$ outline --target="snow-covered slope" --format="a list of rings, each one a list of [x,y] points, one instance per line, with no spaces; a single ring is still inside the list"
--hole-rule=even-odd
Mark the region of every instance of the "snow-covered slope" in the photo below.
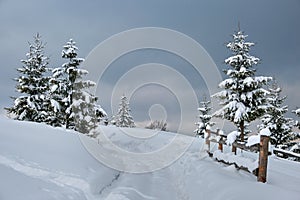
[[[257,183],[254,176],[242,171],[238,171],[233,167],[220,164],[207,157],[203,158],[200,151],[203,141],[200,139],[192,144],[182,157],[171,165],[163,169],[148,173],[134,174],[122,172],[106,167],[89,154],[82,144],[77,133],[58,128],[54,128],[41,124],[21,122],[0,118],[0,199],[6,200],[31,199],[108,199],[113,200],[124,199],[136,200],[145,199],[208,199],[212,200],[225,199],[252,199],[300,199],[300,164],[271,157],[269,161],[268,184]],[[129,150],[144,151],[155,148],[172,138],[175,134],[163,132],[148,140],[138,140],[132,141],[129,137],[122,134],[119,129],[112,127],[101,127],[109,136],[113,142]],[[151,133],[151,130],[131,129],[144,134]]]

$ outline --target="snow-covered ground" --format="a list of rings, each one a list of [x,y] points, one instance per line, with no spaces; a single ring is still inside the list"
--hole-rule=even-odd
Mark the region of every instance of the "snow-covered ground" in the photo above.
[[[176,199],[197,199],[222,200],[227,199],[236,200],[270,199],[274,200],[291,199],[300,199],[300,163],[284,160],[271,156],[269,160],[268,183],[264,184],[256,182],[256,177],[244,171],[238,171],[232,166],[226,166],[214,161],[208,157],[203,157],[204,153],[200,152],[203,142],[201,138],[193,142],[190,148],[184,153],[182,157],[169,166],[153,172],[136,174],[117,171],[102,164],[89,154],[83,145],[77,133],[58,128],[54,128],[41,124],[14,121],[1,117],[0,122],[0,199],[6,200],[31,199],[73,199],[77,200],[88,199],[129,200]],[[129,136],[124,136],[117,127],[102,127],[102,131],[106,132],[114,143],[129,151],[142,152],[156,149],[170,140],[175,134],[164,132],[157,134],[150,139],[136,140],[131,140]],[[153,134],[152,130],[132,129],[134,133]]]

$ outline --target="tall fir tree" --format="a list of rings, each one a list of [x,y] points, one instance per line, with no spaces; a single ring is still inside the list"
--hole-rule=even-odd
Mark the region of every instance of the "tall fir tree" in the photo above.
[[[233,36],[233,40],[227,44],[227,48],[231,51],[233,55],[226,59],[225,62],[231,68],[224,70],[225,74],[230,77],[220,83],[218,86],[224,90],[213,95],[220,99],[221,101],[222,108],[214,113],[214,115],[228,120],[234,123],[240,131],[240,139],[244,142],[245,122],[249,123],[262,116],[265,111],[265,97],[269,92],[262,88],[272,79],[271,77],[255,76],[256,70],[252,68],[259,63],[259,58],[256,57],[249,54],[250,49],[255,43],[245,41],[247,37],[242,31],[238,30]]]
[[[59,103],[60,107],[60,111],[57,115],[57,119],[61,122],[61,125],[65,125],[67,129],[74,129],[82,133],[86,134],[96,127],[98,122],[100,118],[106,116],[105,112],[97,102],[98,98],[94,95],[89,92],[89,89],[95,85],[95,83],[89,80],[83,80],[83,76],[88,75],[88,71],[79,68],[80,64],[85,60],[82,58],[78,58],[78,49],[75,42],[71,39],[63,46],[62,54],[62,58],[68,59],[68,62],[64,63],[61,68],[57,68],[53,70],[51,93],[52,92],[53,99],[54,99]]]
[[[204,96],[203,99],[204,100],[200,102],[200,106],[198,109],[198,111],[201,113],[198,115],[199,121],[196,123],[195,124],[197,125],[197,129],[194,131],[196,134],[196,136],[200,136],[204,135],[205,130],[209,127],[211,127],[216,123],[212,122],[211,123],[212,116],[210,113],[212,109],[211,105],[210,107],[211,102],[207,100],[206,96]]]
[[[131,111],[129,107],[129,104],[126,96],[124,95],[122,95],[121,98],[121,102],[120,102],[118,111],[114,119],[115,121],[115,125],[119,127],[135,127],[135,124],[133,118],[130,113]]]
[[[6,108],[9,113],[15,115],[15,119],[20,120],[39,122],[44,122],[48,123],[51,119],[53,117],[49,111],[52,103],[55,103],[50,100],[49,89],[49,81],[50,77],[48,75],[49,70],[48,66],[49,62],[49,58],[44,55],[45,44],[43,43],[39,34],[34,35],[34,42],[29,44],[29,51],[26,55],[26,59],[20,61],[24,65],[16,70],[20,73],[19,77],[15,79],[17,81],[16,90],[23,95],[19,97],[13,97],[14,101],[14,105],[10,108]]]
[[[275,81],[269,89],[269,94],[267,98],[268,105],[266,114],[263,115],[262,119],[262,123],[259,127],[260,129],[267,128],[270,130],[271,134],[270,138],[271,140],[271,144],[272,144],[276,147],[285,143],[286,143],[293,138],[293,132],[292,130],[294,121],[290,118],[286,118],[284,115],[288,112],[288,106],[284,106],[282,105],[286,98],[286,96],[282,97],[281,96],[282,89],[278,86],[276,82]]]
[[[79,65],[85,60],[82,58],[78,58],[78,52],[77,54],[78,49],[75,42],[71,38],[63,47],[62,53],[62,57],[68,61],[62,65],[62,67],[53,70],[53,79],[51,80],[53,85],[51,89],[53,97],[58,102],[61,107],[61,112],[57,114],[57,118],[61,123],[61,125],[65,125],[67,129],[71,129],[75,128],[74,118],[71,116],[71,112],[72,108],[71,108],[73,96],[73,89],[77,76],[80,76],[84,74],[78,69]]]

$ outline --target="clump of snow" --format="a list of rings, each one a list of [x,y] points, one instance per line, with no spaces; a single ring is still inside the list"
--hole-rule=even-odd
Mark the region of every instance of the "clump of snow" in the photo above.
[[[50,99],[51,104],[54,109],[54,112],[56,112],[60,111],[61,107],[60,109],[60,104],[55,100],[54,99]]]
[[[233,131],[227,135],[227,140],[226,141],[227,145],[232,145],[236,140],[240,134],[241,133],[237,131]]]
[[[270,130],[268,129],[270,128],[265,128],[261,130],[259,134],[262,135],[266,136],[270,136],[271,134]]]
[[[35,104],[31,101],[30,97],[27,98],[27,103],[32,109],[36,109],[36,108]]]
[[[249,137],[247,141],[246,146],[252,146],[256,144],[259,144],[260,142],[260,135],[253,135]]]
[[[53,92],[57,90],[58,86],[59,85],[54,84],[56,85],[54,85],[50,88],[51,92]]]

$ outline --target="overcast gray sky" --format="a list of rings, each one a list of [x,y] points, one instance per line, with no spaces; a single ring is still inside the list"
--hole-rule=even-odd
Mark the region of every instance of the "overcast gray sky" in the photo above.
[[[153,0],[149,1],[133,0],[66,1],[50,0],[46,1],[34,0],[21,1],[11,0],[0,0],[0,22],[1,26],[0,37],[1,70],[0,77],[0,107],[10,106],[12,102],[9,96],[15,95],[14,90],[15,82],[11,80],[17,76],[16,68],[21,66],[20,59],[25,58],[25,54],[28,50],[27,41],[32,41],[32,36],[39,31],[43,39],[47,44],[45,52],[50,58],[50,67],[60,66],[63,62],[60,57],[62,45],[70,38],[74,38],[80,50],[79,55],[85,58],[95,46],[109,37],[122,31],[140,27],[162,27],[172,29],[183,33],[194,39],[206,49],[220,70],[227,68],[223,62],[230,54],[223,44],[231,40],[230,36],[237,28],[238,21],[242,29],[249,35],[248,39],[256,43],[252,53],[261,59],[261,64],[257,66],[258,75],[267,75],[274,76],[278,81],[284,92],[288,97],[286,103],[293,109],[300,105],[299,99],[300,73],[300,0],[255,0],[249,1],[243,0],[211,1],[189,0]],[[191,83],[200,99],[203,93],[208,93],[207,88],[202,78],[195,74],[189,64],[177,56],[169,53],[156,50],[146,50],[131,53],[123,56],[114,63],[103,79],[107,87],[107,91],[98,91],[101,104],[105,109],[110,110],[108,100],[105,93],[112,87],[123,72],[137,65],[145,63],[162,63],[173,67],[182,73]],[[131,99],[132,111],[137,121],[145,121],[149,120],[148,111],[152,104],[163,104],[168,114],[168,118],[174,129],[179,119],[178,104],[172,93],[165,88],[149,84],[144,90],[155,92],[156,99],[145,99],[141,93],[134,94]],[[190,125],[191,130],[195,128]],[[170,104],[175,106],[166,106]]]

